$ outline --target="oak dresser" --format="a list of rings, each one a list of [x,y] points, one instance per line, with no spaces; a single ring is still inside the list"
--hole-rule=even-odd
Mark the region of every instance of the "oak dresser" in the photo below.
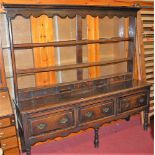
[[[94,6],[51,5],[4,5],[8,21],[8,25],[9,31],[12,60],[12,65],[14,76],[15,97],[14,102],[16,109],[16,113],[18,120],[18,125],[22,146],[22,150],[27,152],[27,155],[31,155],[31,147],[38,142],[41,142],[58,137],[63,137],[75,132],[76,132],[90,128],[94,128],[95,135],[94,142],[95,147],[99,147],[99,127],[106,123],[120,119],[125,119],[129,120],[130,116],[138,113],[144,110],[144,129],[147,130],[148,124],[149,97],[150,91],[150,84],[134,79],[135,62],[136,26],[137,11],[141,8],[139,6],[127,7],[116,7]],[[12,28],[12,22],[17,16],[21,16],[26,19],[33,17],[37,18],[42,15],[46,15],[49,18],[54,18],[54,16],[58,16],[61,18],[76,18],[76,27],[75,27],[77,34],[75,40],[56,41],[43,43],[43,42],[38,43],[28,42],[18,44],[14,42],[14,32]],[[59,65],[43,67],[37,67],[20,69],[16,64],[17,59],[16,54],[19,50],[23,50],[20,52],[25,52],[29,49],[33,49],[38,48],[42,49],[46,47],[68,47],[71,46],[76,46],[76,64]],[[129,18],[128,33],[128,37],[119,36],[119,37],[92,39],[93,40],[81,38],[82,32],[82,19],[86,18],[87,15],[100,18],[101,19],[105,17],[112,18],[115,16],[119,18]],[[120,42],[128,42],[128,50],[126,57],[100,61],[90,62],[82,62],[82,45],[92,45],[96,44],[100,45],[107,44],[115,44]],[[47,86],[39,87],[19,88],[18,78],[22,76],[39,74],[43,72],[54,72],[77,69],[77,80],[72,82],[54,84]],[[85,79],[82,78],[82,69],[87,68],[112,65],[121,64],[126,63],[126,72]],[[120,52],[124,53],[125,52],[122,48]]]

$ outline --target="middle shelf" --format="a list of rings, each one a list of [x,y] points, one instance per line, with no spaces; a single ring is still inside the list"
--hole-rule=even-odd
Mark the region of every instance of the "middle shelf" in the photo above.
[[[107,61],[108,60],[97,62],[83,63],[75,64],[59,65],[58,65],[47,67],[35,68],[21,69],[17,69],[17,75],[22,75],[26,74],[25,75],[37,73],[42,72],[56,71],[67,70],[75,69],[80,68],[85,68],[95,66],[102,66],[114,64],[130,61],[132,61],[132,59],[130,58],[122,58],[120,59],[109,60]]]

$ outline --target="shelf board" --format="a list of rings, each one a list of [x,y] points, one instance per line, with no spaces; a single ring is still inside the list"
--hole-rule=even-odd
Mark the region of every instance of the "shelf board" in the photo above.
[[[26,75],[31,74],[43,72],[56,71],[68,70],[82,68],[86,68],[96,66],[102,66],[114,64],[120,63],[128,61],[130,61],[133,59],[125,58],[121,58],[123,59],[119,59],[108,61],[102,61],[98,62],[84,63],[76,64],[62,65],[47,67],[39,68],[35,68],[21,69],[17,69],[17,75],[21,75],[26,74]]]
[[[154,38],[143,38],[143,41],[146,42],[154,42]]]
[[[144,30],[143,35],[153,35],[155,33],[152,31],[145,31]]]
[[[145,14],[150,15],[154,15],[154,11],[148,11],[150,10],[146,11],[148,10],[143,11],[145,10],[139,12],[143,15],[147,15]]]
[[[154,55],[154,51],[152,50],[148,51],[145,51],[145,55]]]
[[[154,17],[153,16],[151,17],[147,16],[149,17],[142,17],[142,20],[145,21],[154,21]]]
[[[125,37],[115,37],[111,38],[101,38],[97,40],[82,40],[76,41],[76,40],[60,41],[51,42],[43,43],[29,43],[15,44],[13,45],[14,49],[27,49],[39,47],[47,47],[51,46],[58,47],[73,46],[79,45],[94,44],[98,43],[101,44],[112,43],[124,41],[133,41],[133,38],[131,37],[123,38]]]
[[[146,74],[149,73],[153,73],[154,72],[154,68],[152,67],[153,68],[146,69]]]
[[[142,25],[144,26],[142,27],[147,28],[153,28],[154,26],[154,24],[147,23]]]
[[[154,45],[144,45],[144,49],[153,49],[154,47]]]
[[[145,61],[154,61],[154,57],[147,57],[146,56]]]

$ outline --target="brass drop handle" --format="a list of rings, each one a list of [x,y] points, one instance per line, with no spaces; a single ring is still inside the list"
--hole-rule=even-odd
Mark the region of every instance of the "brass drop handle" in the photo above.
[[[104,109],[103,107],[103,112],[107,113],[110,109],[109,107],[105,107]]]
[[[138,101],[140,104],[144,104],[145,99],[143,98],[139,98]]]
[[[123,102],[123,104],[126,104],[124,106],[125,108],[129,108],[130,106],[129,100],[128,99],[124,99]]]
[[[37,128],[40,130],[42,130],[46,128],[47,124],[45,123],[39,123],[41,124],[37,125]]]
[[[95,114],[91,111],[88,112],[84,115],[88,118],[92,118],[94,115]]]
[[[67,117],[65,117],[60,120],[60,124],[65,124],[69,122],[69,118]]]
[[[4,123],[0,122],[0,126],[4,125],[2,124]]]
[[[125,108],[129,108],[130,104],[128,102],[125,106]]]

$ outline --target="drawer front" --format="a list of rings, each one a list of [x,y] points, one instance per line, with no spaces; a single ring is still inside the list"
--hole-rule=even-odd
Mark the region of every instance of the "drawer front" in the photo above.
[[[5,150],[13,148],[18,147],[18,142],[16,137],[10,137],[12,138],[2,139],[1,142],[1,146],[3,150]]]
[[[12,127],[2,128],[0,130],[0,139],[5,139],[3,138],[11,137],[16,135],[16,131],[15,126],[10,126]]]
[[[126,96],[119,98],[119,107],[120,105],[119,113],[122,112],[123,112],[134,109],[135,108],[146,105],[147,103],[147,95],[144,91],[144,93],[134,94],[127,96]]]
[[[7,150],[4,151],[4,155],[19,155],[20,154],[19,149],[17,146],[16,148],[14,148]]]
[[[88,122],[98,119],[114,115],[114,104],[113,100],[107,100],[109,101],[104,101],[99,103],[89,104],[91,105],[81,107],[79,111],[79,121],[82,123]]]
[[[74,112],[73,110],[69,110],[69,111],[58,112],[51,114],[46,115],[34,118],[30,120],[31,131],[31,135],[35,135],[46,132],[58,130],[68,128],[72,126],[74,126]]]
[[[11,125],[12,123],[10,118],[3,118],[5,119],[0,119],[0,128],[6,127]]]

